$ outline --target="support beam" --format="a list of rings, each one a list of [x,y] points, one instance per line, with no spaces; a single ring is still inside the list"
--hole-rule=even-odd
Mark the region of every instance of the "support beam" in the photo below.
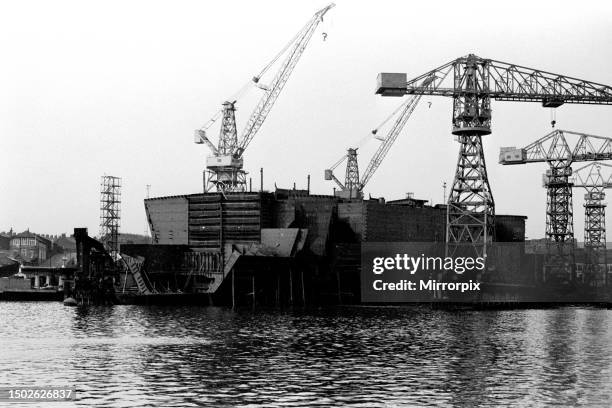
[[[338,304],[342,304],[341,288],[341,284],[339,268],[335,267],[336,271],[337,289],[337,292]]]
[[[234,309],[236,308],[235,295],[235,275],[236,271],[234,268],[231,272],[232,276],[232,281],[231,279],[232,287],[232,309]]]
[[[488,84],[488,61],[483,61],[470,54],[463,62],[457,62],[453,65],[456,93],[453,97],[453,132],[457,137],[460,147],[455,175],[448,201],[447,220],[447,256],[453,256],[457,254],[477,256],[486,258],[488,245],[494,240],[494,202],[488,179],[482,141],[482,136],[491,134],[491,114]]]
[[[585,253],[585,279],[591,286],[599,286],[600,282],[607,287],[607,265],[606,242],[605,219],[605,212],[606,205],[603,201],[603,193],[600,195],[591,193],[586,195],[586,201],[584,205],[585,211],[584,241]]]
[[[565,281],[572,281],[574,277],[575,262],[574,249],[575,245],[573,223],[572,184],[569,179],[573,171],[565,162],[555,166],[551,161],[551,167],[544,176],[544,185],[547,191],[546,227],[547,253],[545,264],[545,279],[548,281],[552,280],[560,282]]]
[[[305,306],[306,306],[305,288],[304,283],[304,272],[302,268],[301,271],[301,283],[302,305]]]
[[[293,305],[293,287],[292,270],[293,269],[289,268],[289,302],[292,307]]]
[[[459,136],[460,148],[456,172],[448,201],[447,214],[446,252],[448,257],[457,255],[487,257],[487,246],[491,244],[494,236],[494,203],[487,175],[481,138],[477,134],[467,136]]]
[[[255,276],[253,271],[252,278],[252,306],[254,309],[256,302],[256,297],[255,280]]]
[[[277,272],[277,281],[276,294],[275,299],[277,308],[278,307],[280,307],[280,289],[281,291],[280,282],[280,275],[278,271]]]
[[[573,180],[574,187],[581,187],[586,190],[584,208],[585,213],[584,232],[585,266],[583,280],[589,285],[595,287],[608,286],[605,213],[606,215],[605,189],[612,187],[612,165],[596,161],[575,170]]]

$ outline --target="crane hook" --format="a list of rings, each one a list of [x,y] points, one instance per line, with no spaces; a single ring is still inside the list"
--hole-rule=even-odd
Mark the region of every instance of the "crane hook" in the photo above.
[[[556,123],[556,112],[555,108],[551,108],[551,112],[550,110],[551,116],[551,125],[554,130]]]
[[[431,108],[432,104],[432,102],[428,102],[428,108]]]
[[[326,32],[324,32],[322,33],[323,41],[326,41],[326,39],[328,35]]]

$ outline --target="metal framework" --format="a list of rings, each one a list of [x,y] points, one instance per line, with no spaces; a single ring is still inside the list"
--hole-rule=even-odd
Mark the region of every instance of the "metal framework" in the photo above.
[[[121,178],[112,176],[104,175],[101,179],[100,212],[100,239],[106,246],[107,250],[112,257],[116,259],[119,252],[119,245],[118,241],[121,213],[120,214],[121,196]]]
[[[573,219],[572,189],[575,185],[572,176],[572,163],[599,160],[612,160],[612,139],[608,138],[563,130],[556,130],[525,147],[519,149],[512,147],[502,148],[500,152],[500,163],[505,165],[546,162],[550,167],[543,176],[543,184],[547,191],[546,226],[547,250],[544,279],[573,280],[575,263],[574,251],[575,245]]]
[[[359,184],[359,190],[361,191],[370,180],[384,159],[414,111],[422,96],[418,95],[408,99],[401,109],[400,113],[384,138],[368,164]],[[372,133],[376,134],[377,130]]]
[[[605,213],[606,203],[604,202],[605,196],[605,189],[612,188],[612,166],[605,163],[593,162],[574,171],[573,186],[586,189],[584,208],[585,212],[584,235],[585,259],[584,281],[593,286],[608,285],[606,242]]]
[[[303,53],[319,23],[323,21],[323,16],[335,5],[332,3],[317,12],[297,34],[263,69],[259,74],[253,77],[251,82],[259,89],[263,90],[263,94],[239,138],[237,134],[235,116],[235,102],[224,102],[222,110],[218,113],[200,129],[196,131],[195,143],[206,144],[211,148],[213,155],[207,159],[207,168],[204,178],[204,192],[214,189],[220,192],[229,191],[246,191],[246,173],[243,169],[243,156],[244,152],[263,124]],[[206,136],[206,131],[219,117],[223,117],[218,146],[217,148]],[[282,55],[286,56],[275,76],[268,86],[260,83],[261,78],[268,70]]]
[[[417,106],[422,96],[420,95],[414,95],[403,103],[376,128],[371,133],[382,142],[372,157],[360,180],[359,175],[357,159],[357,148],[348,149],[347,159],[346,180],[344,185],[338,181],[333,174],[333,170],[343,162],[344,158],[335,163],[330,169],[326,170],[325,175],[325,180],[334,180],[339,186],[341,190],[341,195],[359,198],[363,197],[363,190],[381,164],[393,145]],[[381,137],[376,136],[380,128],[396,115],[397,116],[391,127],[385,136]],[[440,82],[437,77],[430,77],[422,80],[421,87],[427,87],[434,86]],[[349,188],[349,173],[354,176],[357,173],[356,183],[352,180]]]
[[[546,107],[557,107],[565,103],[590,104],[612,104],[612,87],[592,82],[480,57],[471,54],[450,62],[408,81],[406,74],[388,73],[379,73],[376,93],[383,96],[428,95],[453,97],[452,133],[456,135],[460,145],[456,171],[448,201],[447,222],[447,252],[454,253],[459,247],[471,246],[479,256],[486,256],[487,246],[494,237],[494,202],[487,175],[481,137],[491,133],[491,116],[490,99],[507,101],[540,102]],[[447,85],[443,84],[445,75],[453,71],[453,83]],[[434,85],[423,87],[422,80],[434,78]]]
[[[349,148],[347,152],[347,164],[345,176],[345,187],[351,194],[356,191],[359,185],[359,172],[357,158],[357,149]]]

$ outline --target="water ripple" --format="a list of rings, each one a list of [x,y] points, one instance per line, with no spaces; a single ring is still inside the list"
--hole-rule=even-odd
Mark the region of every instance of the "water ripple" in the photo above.
[[[416,307],[381,308],[351,307],[312,312],[244,311],[233,312],[222,308],[148,307],[130,306],[67,308],[57,303],[0,303],[0,383],[15,385],[74,385],[79,399],[69,406],[140,407],[230,406],[247,407],[338,406],[370,407],[385,406],[612,406],[612,311],[582,308],[481,312],[445,312]]]

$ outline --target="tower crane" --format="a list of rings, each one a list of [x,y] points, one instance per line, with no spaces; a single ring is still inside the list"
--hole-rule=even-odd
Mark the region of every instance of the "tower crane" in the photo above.
[[[606,160],[612,160],[612,138],[598,136],[563,130],[555,130],[523,148],[507,147],[501,148],[499,162],[504,165],[510,165],[532,163],[547,163],[549,167],[543,177],[543,184],[547,191],[546,220],[546,231],[547,253],[545,268],[545,276],[551,276],[555,279],[562,280],[567,278],[566,273],[570,273],[569,279],[573,279],[574,257],[574,240],[572,190],[573,182],[571,165],[575,162],[582,162]]]
[[[387,118],[375,129],[371,133],[382,142],[372,157],[360,180],[357,156],[357,148],[349,148],[346,155],[329,168],[325,170],[325,180],[334,180],[340,189],[337,195],[346,198],[362,198],[364,188],[379,167],[414,111],[422,96],[423,95],[414,95],[403,103]],[[435,75],[423,78],[420,83],[420,88],[426,88],[433,87],[440,83],[448,73],[447,71],[440,79]],[[347,161],[344,184],[333,174],[333,170],[341,164],[345,159]],[[397,114],[397,117],[386,135],[382,137],[377,136],[379,129]]]
[[[464,246],[472,247],[478,256],[486,256],[487,245],[493,240],[494,232],[495,205],[487,174],[482,140],[483,136],[491,133],[491,99],[526,102],[541,102],[544,107],[556,108],[566,103],[581,104],[612,104],[612,87],[605,85],[485,58],[471,54],[458,58],[408,81],[406,73],[382,73],[378,75],[376,93],[383,96],[428,95],[446,96],[453,99],[452,131],[460,145],[455,175],[448,200],[446,241],[447,253],[451,255]],[[453,72],[452,83],[423,88],[420,81],[433,75],[440,78],[449,71]]]
[[[246,173],[243,169],[243,154],[247,147],[260,129],[302,55],[314,32],[326,13],[335,6],[333,2],[317,12],[266,66],[244,87],[238,92],[238,96],[242,95],[250,85],[254,84],[257,88],[261,89],[263,93],[240,136],[238,137],[235,115],[237,100],[230,99],[222,104],[222,109],[215,114],[204,126],[195,132],[195,144],[206,144],[212,152],[212,156],[207,157],[204,179],[204,192],[214,189],[221,192],[246,191]],[[284,54],[285,58],[270,83],[266,85],[261,82],[262,77]],[[217,146],[208,137],[207,130],[220,118],[221,124]]]
[[[586,190],[584,207],[585,211],[584,230],[585,268],[585,276],[588,283],[595,286],[608,285],[607,259],[606,248],[605,207],[605,189],[612,188],[612,165],[600,162],[593,162],[573,171],[572,181],[573,187],[580,187]]]

